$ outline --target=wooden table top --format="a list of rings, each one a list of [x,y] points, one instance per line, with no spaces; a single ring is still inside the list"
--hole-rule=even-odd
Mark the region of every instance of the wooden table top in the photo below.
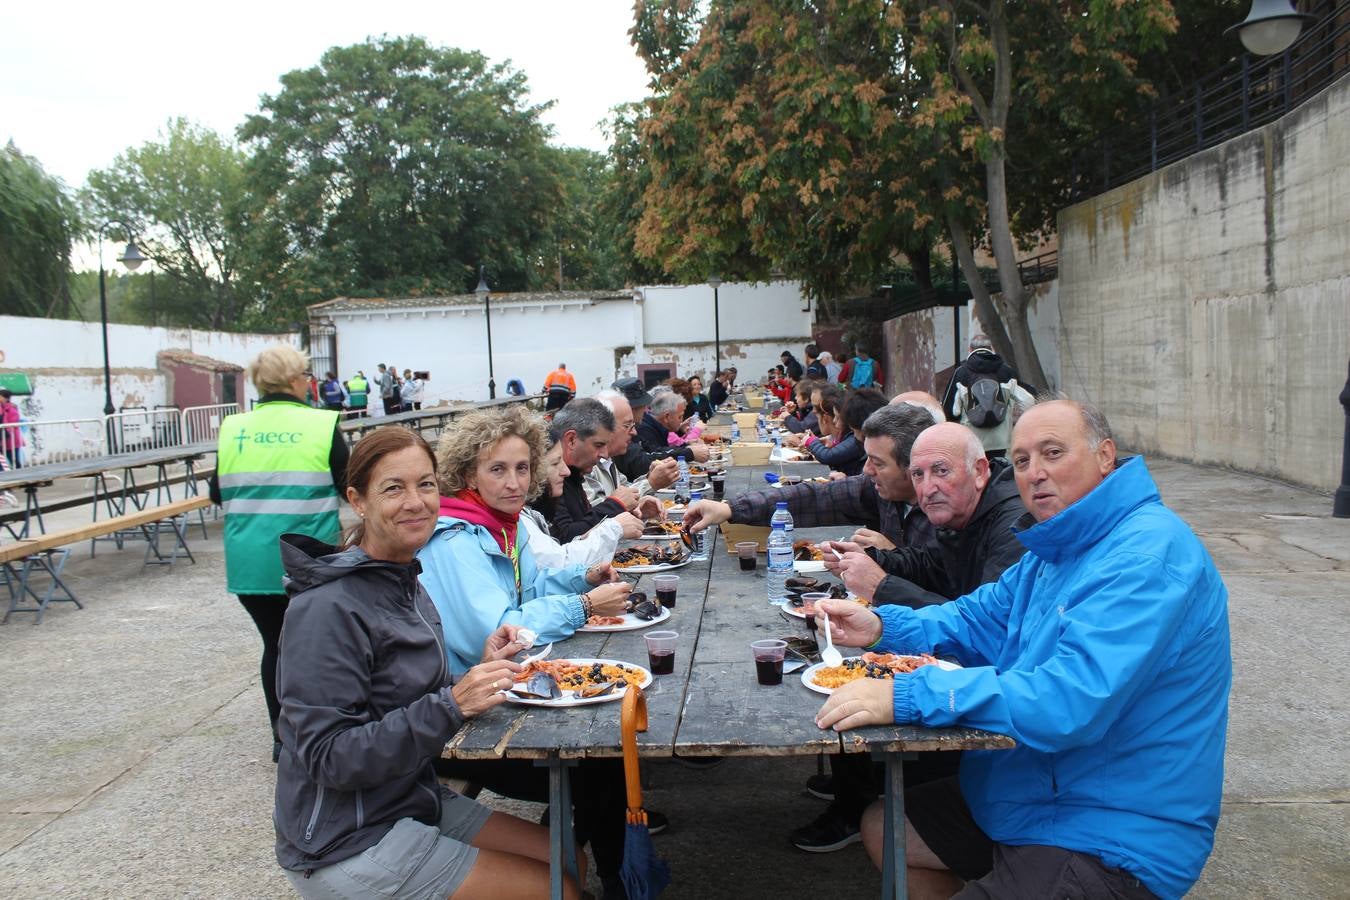
[[[656,677],[648,691],[649,731],[639,735],[639,753],[644,756],[772,756],[813,755],[824,752],[912,751],[1005,748],[1014,745],[1009,738],[973,729],[876,726],[838,734],[817,728],[813,718],[826,697],[803,686],[799,672],[787,674],[779,686],[759,686],[749,647],[751,640],[808,635],[805,625],[768,602],[764,557],[753,572],[741,572],[737,559],[727,553],[719,535],[708,562],[694,562],[676,571],[681,577],[675,610],[659,627],[679,631],[675,673]],[[615,757],[621,755],[618,702],[552,710],[506,703],[467,723],[446,746],[445,755],[460,758]],[[550,658],[600,657],[647,665],[643,630],[603,634],[580,633],[555,646]],[[763,473],[775,467],[736,467],[728,470],[727,494],[764,487]],[[847,533],[834,529],[799,529],[798,538],[825,539]],[[650,576],[644,576],[638,588],[651,591]]]
[[[0,473],[0,489],[22,489],[32,485],[42,485],[59,478],[92,476],[105,472],[139,468],[190,459],[194,459],[216,451],[217,445],[214,440],[190,444],[53,463],[49,463],[10,470]]]

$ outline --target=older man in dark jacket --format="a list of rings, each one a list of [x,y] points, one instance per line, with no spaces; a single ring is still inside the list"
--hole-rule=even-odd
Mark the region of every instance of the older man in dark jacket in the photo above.
[[[987,460],[978,438],[967,427],[945,422],[927,430],[914,442],[909,468],[918,502],[937,534],[936,546],[888,550],[835,541],[828,546],[843,554],[840,560],[827,553],[825,565],[842,577],[847,587],[859,596],[869,597],[878,603],[896,603],[912,607],[944,603],[998,577],[1022,556],[1026,549],[1013,535],[1012,526],[1026,511],[1007,463]]]
[[[890,550],[848,542],[826,542],[844,555],[841,561],[826,551],[826,563],[856,595],[871,598],[875,605],[899,604],[914,608],[944,603],[996,579],[1022,556],[1026,549],[1014,536],[1011,525],[1026,512],[1010,469],[1002,460],[989,462],[977,436],[964,426],[945,422],[923,431],[913,443],[907,467],[919,506],[936,532],[936,542]],[[859,840],[861,815],[878,793],[878,773],[869,760],[853,755],[831,758],[833,802],[815,821],[793,832],[791,840],[800,850],[829,853]],[[909,785],[954,774],[960,753],[926,754],[905,771]]]

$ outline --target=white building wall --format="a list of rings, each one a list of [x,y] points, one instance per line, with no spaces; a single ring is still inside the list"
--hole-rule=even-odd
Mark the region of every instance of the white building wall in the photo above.
[[[331,311],[337,331],[337,352],[343,380],[360,370],[373,379],[378,363],[393,364],[399,369],[429,370],[431,377],[424,390],[424,406],[451,401],[478,401],[488,399],[487,330],[481,306],[458,309],[418,309],[369,312]],[[519,377],[528,392],[539,391],[547,374],[564,361],[577,379],[579,393],[590,393],[614,381],[615,346],[633,341],[632,303],[623,301],[581,302],[565,305],[525,305],[492,301],[493,370],[499,397],[504,395],[508,380]]]
[[[539,391],[547,374],[564,361],[577,380],[579,394],[586,395],[608,386],[620,375],[636,375],[638,364],[675,361],[679,375],[710,373],[714,367],[712,291],[707,285],[639,287],[631,300],[550,300],[527,302],[508,294],[492,300],[493,365],[498,396],[504,395],[508,379],[520,378],[529,392]],[[359,369],[371,379],[379,362],[399,368],[430,371],[423,404],[482,400],[488,397],[487,334],[482,306],[342,310],[326,308],[321,313],[334,321],[341,378],[347,379]],[[802,359],[802,346],[810,340],[812,313],[805,310],[798,283],[731,284],[720,287],[722,365],[737,365],[743,380],[760,378],[786,348]]]
[[[0,372],[24,372],[33,380],[34,395],[14,398],[27,420],[75,419],[101,416],[104,404],[102,341],[100,324],[38,318],[0,316]],[[245,366],[264,348],[280,342],[300,346],[299,336],[225,333],[113,324],[109,326],[109,358],[112,371],[112,398],[115,406],[144,406],[150,408],[167,402],[167,379],[157,368],[157,353],[166,350],[181,350]],[[246,384],[245,401],[257,398],[252,384]]]
[[[769,366],[779,364],[782,351],[790,350],[799,361],[804,361],[803,346],[810,341],[814,314],[802,294],[800,282],[788,281],[767,283],[728,283],[718,288],[718,317],[720,322],[721,368],[736,365],[741,382],[761,381]],[[624,355],[620,365],[627,374],[635,373],[637,364],[675,362],[678,376],[701,375],[706,380],[717,367],[714,339],[714,292],[706,285],[642,287],[644,339],[642,348]]]

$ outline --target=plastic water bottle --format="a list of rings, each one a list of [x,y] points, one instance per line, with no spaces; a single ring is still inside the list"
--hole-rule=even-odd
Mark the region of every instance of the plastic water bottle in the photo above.
[[[769,603],[782,604],[787,598],[786,581],[793,573],[793,541],[789,528],[792,521],[785,502],[779,502],[771,520],[771,531],[767,545],[768,566],[767,577]]]
[[[776,501],[775,511],[771,518],[771,525],[779,523],[783,524],[787,535],[790,541],[795,541],[794,532],[794,521],[787,507],[786,501]]]
[[[767,440],[767,430],[764,416],[760,414],[757,420],[757,440],[762,443]]]
[[[708,529],[690,536],[693,544],[690,558],[694,560],[708,560]],[[690,497],[690,504],[695,503],[703,499],[703,493],[699,491],[692,491]]]
[[[738,442],[741,440],[741,436],[739,424],[733,420],[731,432],[731,438],[733,442]]]
[[[678,475],[675,492],[675,499],[678,504],[688,504],[690,496],[691,481],[687,459],[682,457],[678,459]]]

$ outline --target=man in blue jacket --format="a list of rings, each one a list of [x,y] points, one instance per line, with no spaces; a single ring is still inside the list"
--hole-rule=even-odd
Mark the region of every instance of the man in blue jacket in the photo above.
[[[1014,428],[1011,457],[1019,490],[1029,512],[1017,534],[1029,552],[999,579],[949,603],[916,610],[891,605],[872,612],[846,601],[826,602],[836,643],[905,653],[922,652],[953,658],[965,668],[951,670],[928,666],[889,681],[862,679],[835,691],[817,715],[818,725],[838,730],[886,722],[982,728],[1014,737],[1014,750],[966,752],[958,778],[933,782],[905,791],[910,897],[1180,897],[1195,883],[1211,851],[1220,807],[1231,664],[1226,588],[1198,538],[1162,501],[1141,457],[1117,466],[1115,445],[1101,412],[1070,401],[1053,401],[1028,409]],[[864,842],[875,862],[883,851],[881,811],[875,806],[863,820]]]

